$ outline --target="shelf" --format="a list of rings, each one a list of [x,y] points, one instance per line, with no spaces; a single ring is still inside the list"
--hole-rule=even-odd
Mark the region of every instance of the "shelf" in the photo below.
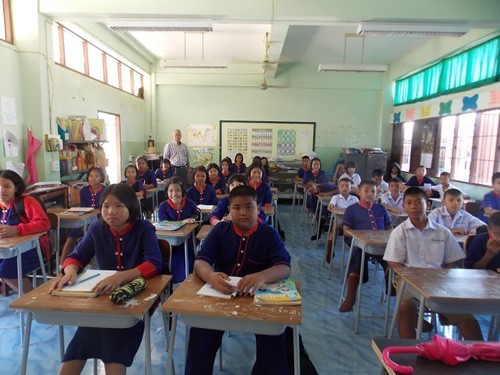
[[[79,141],[64,140],[63,143],[68,144],[81,144],[98,143],[106,143],[109,141],[105,140],[77,140]]]

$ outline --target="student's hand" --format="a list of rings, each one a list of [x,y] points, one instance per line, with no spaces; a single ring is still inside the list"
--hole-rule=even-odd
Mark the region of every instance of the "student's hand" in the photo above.
[[[63,271],[64,271],[64,274],[55,280],[50,289],[49,292],[50,293],[55,290],[60,290],[63,286],[68,285],[72,285],[76,280],[78,275],[77,274],[79,267],[73,264],[72,265],[66,266]]]
[[[467,230],[464,228],[453,228],[452,227],[451,232],[455,234],[463,235],[467,234]]]
[[[327,208],[327,209],[329,212],[333,212],[334,205],[331,203],[330,203]]]
[[[188,218],[182,221],[188,224],[192,224],[196,223],[196,220],[193,218]]]
[[[431,198],[432,196],[432,192],[434,192],[430,189],[428,189],[425,193],[427,197]]]
[[[92,288],[92,292],[96,292],[99,294],[110,294],[124,284],[126,280],[123,280],[123,272],[118,272],[104,279],[99,282]]]
[[[227,214],[229,215],[224,216],[221,221],[231,221],[232,219],[230,214]]]
[[[0,225],[0,238],[14,237],[18,235],[18,233],[17,226],[7,225]]]
[[[214,288],[219,291],[225,294],[230,294],[234,292],[236,288],[227,281],[230,279],[228,275],[222,272],[212,272],[208,278],[207,282]]]
[[[260,286],[264,284],[265,280],[262,274],[258,272],[259,273],[250,274],[243,277],[240,281],[237,286],[238,294],[241,295],[254,295]]]
[[[489,238],[487,242],[487,252],[495,256],[500,253],[500,240],[495,239],[493,238]]]

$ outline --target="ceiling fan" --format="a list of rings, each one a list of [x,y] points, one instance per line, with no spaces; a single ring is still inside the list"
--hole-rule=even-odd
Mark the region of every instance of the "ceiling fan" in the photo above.
[[[267,70],[266,68],[262,68],[262,79],[260,84],[258,87],[263,91],[267,90],[269,88],[287,88],[287,86],[273,85],[271,85],[267,83],[266,74]]]

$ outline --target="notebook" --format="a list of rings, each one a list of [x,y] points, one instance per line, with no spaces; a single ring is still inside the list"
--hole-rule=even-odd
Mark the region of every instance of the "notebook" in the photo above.
[[[97,270],[89,269],[80,274],[77,279],[75,284],[71,285],[67,285],[59,290],[53,291],[52,295],[56,296],[79,297],[95,297],[99,295],[99,293],[91,291],[94,286],[100,281],[116,273],[118,271],[110,270]]]
[[[254,296],[254,302],[258,304],[294,305],[301,305],[301,296],[297,289],[294,280],[287,278],[273,283],[263,284],[257,291]]]
[[[63,214],[80,216],[93,211],[95,209],[91,207],[73,207],[63,212]]]
[[[165,220],[154,224],[157,230],[161,230],[174,231],[179,229],[185,225],[186,225],[186,223],[181,221],[169,221]]]
[[[210,285],[211,284],[206,283],[197,293],[197,295],[214,297],[228,299],[234,298],[237,294],[237,292],[233,292],[232,294],[225,294],[217,290]],[[241,279],[241,277],[231,276],[230,275],[230,280],[228,281],[231,285],[236,286]]]

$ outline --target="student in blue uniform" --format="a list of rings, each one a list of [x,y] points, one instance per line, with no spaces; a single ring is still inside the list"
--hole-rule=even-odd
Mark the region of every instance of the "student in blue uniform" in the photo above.
[[[488,217],[495,213],[500,211],[500,172],[495,172],[492,177],[492,186],[493,190],[490,192],[484,195],[481,205],[481,209],[480,213],[478,217],[484,222],[488,223]]]
[[[264,173],[260,165],[256,164],[252,164],[247,170],[247,176],[249,180],[249,186],[255,189],[257,193],[257,202],[260,207],[271,206],[272,200],[272,192],[268,184],[263,181],[262,180]]]
[[[104,190],[103,184],[106,178],[106,175],[104,169],[97,167],[91,167],[87,173],[87,179],[88,185],[83,187],[80,191],[80,207],[87,207],[98,208],[102,194]],[[71,252],[76,244],[77,239],[83,236],[82,228],[74,228],[76,229],[71,229],[61,252],[60,262],[62,263]]]
[[[210,185],[206,183],[207,175],[207,169],[203,166],[198,166],[194,169],[193,178],[194,182],[194,186],[186,190],[186,197],[194,202],[198,205],[200,204],[211,205],[217,205],[217,199],[215,189]]]
[[[166,182],[166,180],[174,176],[174,171],[172,167],[171,169],[171,164],[169,159],[162,159],[160,166],[155,172],[156,179],[157,183],[160,182]]]
[[[220,200],[216,208],[211,215],[208,222],[212,225],[215,225],[222,221],[231,221],[231,216],[229,210],[229,195]],[[249,186],[248,180],[246,176],[241,174],[232,174],[229,180],[228,188],[229,192],[233,189],[238,186],[244,185]],[[258,217],[258,222],[266,222],[266,215],[262,207],[260,207]]]
[[[270,173],[269,162],[267,157],[261,157],[261,165],[265,173],[265,177],[268,179],[270,177]]]
[[[143,156],[139,156],[136,160],[136,165],[138,172],[136,179],[142,182],[143,186],[145,190],[152,189],[157,187],[157,182],[155,173],[150,169],[148,168],[147,159]],[[151,219],[153,210],[153,199],[145,196],[141,203],[142,211],[145,215],[147,219]]]
[[[310,171],[310,160],[309,156],[306,155],[302,157],[302,161],[301,168],[298,169],[297,174],[295,177],[295,180],[301,182],[303,181],[305,173],[309,171]]]
[[[100,293],[109,294],[121,286],[139,277],[149,278],[161,272],[161,257],[154,226],[145,220],[138,220],[140,211],[139,204],[132,190],[124,184],[114,184],[106,188],[103,193],[101,208],[101,220],[91,224],[83,239],[62,264],[63,274],[51,287],[51,291],[58,290],[66,284],[73,284],[77,278],[77,273],[81,270],[95,257],[100,268],[104,270],[115,270],[120,271],[97,283],[94,290]],[[135,355],[141,343],[145,324],[141,321],[131,328],[119,329],[79,327],[76,332],[66,351],[60,373],[64,375],[80,374],[84,367],[87,359],[98,358],[104,362],[106,374],[125,374],[127,367],[131,366]]]
[[[259,166],[262,170],[262,181],[267,184],[269,183],[268,174],[267,175],[264,167],[262,163],[262,158],[259,156],[254,156],[251,166],[254,165],[255,165]],[[249,170],[249,168],[247,168],[247,173]]]
[[[489,217],[488,230],[487,232],[476,235],[467,250],[467,256],[464,262],[465,268],[487,269],[498,272],[500,273],[500,211],[494,213]]]
[[[216,192],[216,194],[225,194],[227,185],[227,181],[220,174],[220,170],[219,166],[215,163],[210,163],[207,168],[208,175],[206,181],[207,184],[212,186]]]
[[[0,206],[2,213],[0,220],[0,238],[5,238],[14,237],[38,233],[43,233],[50,229],[50,222],[46,214],[44,209],[36,199],[30,196],[24,196],[26,186],[22,178],[16,173],[10,170],[0,170]],[[0,278],[13,289],[19,291],[18,286],[17,257],[5,259],[0,259]],[[36,247],[22,254],[22,270],[23,276],[40,266]],[[50,248],[49,239],[47,234],[43,234],[39,240],[42,252],[46,259],[50,259]],[[27,277],[23,277],[23,291],[28,293],[32,288],[32,284]]]
[[[237,153],[235,156],[235,161],[232,165],[232,173],[238,173],[245,174],[247,170],[246,165],[243,161],[243,156],[241,153]]]
[[[253,295],[262,284],[279,280],[290,276],[290,256],[276,230],[268,225],[257,222],[258,209],[256,191],[248,186],[238,186],[231,191],[229,198],[232,221],[221,223],[214,227],[205,240],[197,257],[194,269],[196,275],[219,291],[228,294],[237,291],[242,295]],[[224,331],[195,328],[191,328],[190,333],[185,375],[204,375],[212,374],[215,355],[220,346]],[[269,374],[284,375],[289,373],[284,333],[280,335],[256,335],[256,360],[251,374]],[[227,283],[228,276],[238,276],[242,277],[236,288]]]
[[[346,229],[363,230],[382,230],[391,229],[393,226],[391,219],[385,207],[380,204],[374,203],[376,192],[376,185],[374,181],[368,180],[363,180],[359,186],[359,202],[349,206],[346,209],[343,222],[344,236],[348,238],[346,234]],[[355,303],[357,290],[359,283],[359,278],[363,276],[363,282],[368,282],[368,256],[365,257],[364,274],[360,275],[362,250],[355,246],[352,250],[351,259],[348,266],[347,295],[339,309],[340,312],[346,312],[351,311]],[[377,257],[384,270],[387,268],[387,264],[381,257]]]
[[[308,181],[311,180],[318,184],[328,183],[328,180],[325,173],[321,168],[321,163],[320,159],[315,157],[311,161],[311,169],[307,171],[304,172],[303,182],[304,184]]]
[[[167,184],[166,191],[168,199],[160,204],[158,213],[160,221],[166,220],[173,221],[183,221],[190,224],[195,223],[200,214],[198,209],[196,203],[185,197],[185,188],[182,180],[174,175]],[[172,283],[182,282],[185,278],[185,269],[184,244],[176,246],[172,246],[172,258],[171,271],[173,278]],[[194,260],[194,251],[192,241],[188,241],[188,263],[189,272],[192,272]]]
[[[125,180],[121,182],[125,184],[131,188],[135,193],[137,198],[145,197],[145,190],[141,181],[136,179],[137,175],[138,175],[138,171],[136,166],[132,164],[128,164],[125,168],[124,173]]]
[[[228,157],[223,158],[220,165],[220,173],[221,177],[225,179],[227,181],[232,174],[233,174],[232,171],[231,166],[232,168],[232,160]]]

